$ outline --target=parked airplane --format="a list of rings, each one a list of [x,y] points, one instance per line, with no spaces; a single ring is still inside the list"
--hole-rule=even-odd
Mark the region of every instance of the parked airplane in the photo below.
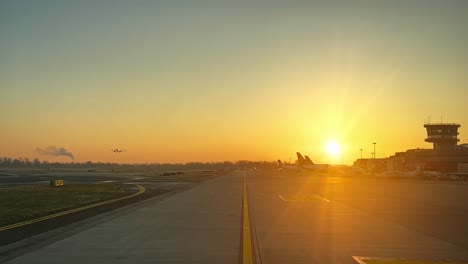
[[[278,160],[278,165],[280,169],[287,170],[326,170],[328,169],[328,165],[320,164],[316,164],[307,156],[304,158],[298,151],[297,154],[296,152],[298,158],[296,164],[285,164],[280,160]]]
[[[444,174],[443,172],[437,171],[423,171],[421,172],[423,176],[427,177],[438,178],[443,176]]]
[[[419,175],[412,172],[393,171],[387,171],[383,172],[375,175],[377,176],[375,177],[392,178],[413,178],[418,176]]]
[[[300,166],[309,165],[313,165],[313,163],[309,158],[309,161],[304,158],[299,152],[296,152],[297,157],[297,161]]]
[[[468,173],[466,172],[449,172],[451,173],[446,173],[441,176],[439,175],[433,178],[449,177],[449,179],[454,180],[467,180],[468,178]]]
[[[422,173],[420,167],[418,167],[413,171],[387,171],[380,173],[375,176],[379,177],[400,178],[414,178],[422,176]]]
[[[378,174],[377,175],[377,176],[382,177],[397,177],[410,178],[425,177],[438,178],[443,176],[443,173],[438,171],[426,171],[422,170],[419,166],[415,170],[411,171],[388,171]]]
[[[297,165],[293,164],[285,164],[280,160],[278,160],[278,165],[279,169],[284,170],[292,171],[296,171],[300,169],[299,168]]]
[[[322,164],[316,164],[307,156],[305,156],[305,159],[298,151],[296,154],[298,159],[298,163],[297,163],[300,168],[308,170],[326,170],[328,169],[328,165]]]
[[[111,150],[109,150],[115,153],[119,153],[127,151],[128,150],[124,150],[116,148],[117,149]]]

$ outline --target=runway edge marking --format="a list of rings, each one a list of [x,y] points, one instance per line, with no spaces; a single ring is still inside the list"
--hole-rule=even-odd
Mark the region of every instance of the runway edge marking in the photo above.
[[[113,199],[81,207],[57,213],[50,215],[45,216],[34,219],[21,222],[1,227],[0,228],[0,232],[19,227],[27,225],[46,220],[73,213],[95,207],[115,202],[131,198],[139,195],[145,192],[145,188],[144,187],[140,185],[135,185],[139,187],[139,191],[136,193],[123,197]]]
[[[243,206],[242,237],[242,264],[253,264],[252,242],[251,237],[250,222],[249,213],[248,200],[247,191],[246,176],[244,173],[243,182]]]

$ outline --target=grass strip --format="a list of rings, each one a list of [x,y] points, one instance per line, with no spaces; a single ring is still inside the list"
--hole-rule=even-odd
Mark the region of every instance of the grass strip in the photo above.
[[[128,195],[130,193],[113,182],[108,184],[71,184],[60,187],[50,187],[46,185],[40,186],[19,186],[0,189],[0,227],[24,221],[79,207]]]

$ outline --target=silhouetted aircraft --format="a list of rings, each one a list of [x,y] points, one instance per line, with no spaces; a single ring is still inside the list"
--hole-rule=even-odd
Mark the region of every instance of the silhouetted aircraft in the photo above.
[[[444,174],[444,173],[440,171],[425,171],[420,168],[422,167],[418,167],[413,171],[386,171],[382,173],[376,175],[376,176],[381,177],[405,177],[409,178],[414,177],[424,177],[439,178],[445,175]]]
[[[278,165],[279,169],[284,170],[292,170],[294,171],[299,170],[299,167],[294,164],[285,164],[280,160],[278,160]]]
[[[119,153],[127,151],[128,150],[124,150],[116,148],[117,149],[111,150],[109,150],[115,153]]]
[[[298,159],[297,160],[296,164],[285,164],[280,160],[278,160],[278,166],[280,169],[287,170],[318,170],[325,171],[328,169],[328,165],[322,164],[316,164],[307,156],[304,158],[298,151],[296,154]]]
[[[300,166],[309,165],[313,165],[313,162],[310,161],[310,162],[305,159],[299,152],[296,152],[297,157],[297,161]]]
[[[316,164],[307,156],[305,156],[305,159],[298,151],[296,154],[298,159],[298,163],[297,164],[300,168],[308,170],[324,170],[328,169],[328,165],[320,164]]]

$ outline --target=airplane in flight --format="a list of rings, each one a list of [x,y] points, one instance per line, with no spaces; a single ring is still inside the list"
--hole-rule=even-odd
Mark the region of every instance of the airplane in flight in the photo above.
[[[109,150],[115,153],[119,153],[127,151],[128,150],[124,150],[116,148],[117,149]]]

